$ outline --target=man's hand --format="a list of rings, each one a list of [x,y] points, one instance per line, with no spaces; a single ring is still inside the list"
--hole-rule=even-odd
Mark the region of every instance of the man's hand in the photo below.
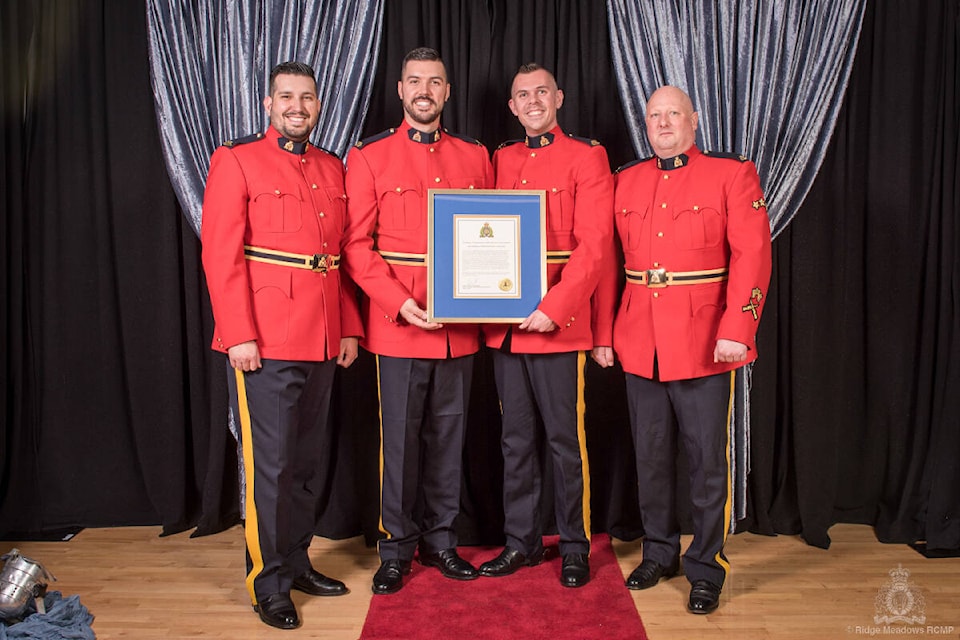
[[[593,360],[603,368],[607,368],[613,366],[614,362],[614,353],[612,347],[606,346],[595,346],[590,354]]]
[[[724,339],[718,339],[714,352],[714,363],[725,362],[740,362],[746,360],[748,349],[746,345],[735,341]]]
[[[400,309],[399,314],[408,324],[430,331],[439,329],[443,327],[442,323],[428,322],[427,320],[428,316],[426,311],[418,306],[416,302],[413,298],[408,298],[403,304]]]
[[[233,368],[244,371],[254,371],[262,367],[262,365],[258,347],[256,341],[249,341],[229,347],[227,353],[230,364]]]
[[[519,325],[518,329],[533,332],[547,333],[557,329],[557,325],[545,314],[538,309],[534,311]]]
[[[355,337],[343,337],[340,341],[340,352],[337,361],[337,365],[347,369],[358,357],[358,339]]]

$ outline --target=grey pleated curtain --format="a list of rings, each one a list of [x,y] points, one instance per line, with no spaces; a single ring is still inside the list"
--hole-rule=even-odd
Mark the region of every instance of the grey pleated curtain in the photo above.
[[[631,138],[639,157],[653,155],[645,134],[644,113],[646,98],[661,85],[671,84],[686,90],[699,113],[698,146],[703,149],[742,153],[755,162],[763,185],[774,237],[785,228],[800,207],[815,178],[832,134],[854,60],[865,4],[863,0],[607,0],[613,62]],[[749,366],[738,369],[731,428],[734,475],[734,506],[730,525],[746,516],[746,489],[750,455]]]
[[[380,41],[383,0],[199,0],[146,0],[151,76],[164,158],[175,191],[192,228],[199,234],[203,191],[211,153],[225,140],[265,130],[269,122],[261,102],[268,89],[269,71],[278,62],[297,60],[311,64],[317,73],[322,114],[310,141],[342,157],[359,136],[370,99]]]

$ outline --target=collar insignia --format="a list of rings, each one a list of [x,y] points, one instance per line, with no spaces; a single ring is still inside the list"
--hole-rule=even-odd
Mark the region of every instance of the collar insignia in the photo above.
[[[689,157],[685,154],[681,154],[671,158],[657,158],[657,165],[660,170],[670,170],[686,166],[689,161]]]
[[[279,147],[285,151],[299,155],[305,154],[307,149],[308,143],[304,142],[295,142],[280,136],[277,140]]]
[[[525,143],[528,148],[540,148],[548,146],[554,141],[554,134],[548,132],[543,134],[538,137],[525,136]]]

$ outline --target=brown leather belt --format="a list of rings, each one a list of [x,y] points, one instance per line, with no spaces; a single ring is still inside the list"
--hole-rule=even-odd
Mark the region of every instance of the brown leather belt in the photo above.
[[[251,261],[310,270],[315,272],[324,273],[339,268],[340,255],[322,254],[305,255],[269,249],[260,247],[245,245],[244,250],[245,258]]]
[[[650,288],[663,288],[669,286],[712,283],[724,281],[728,278],[728,267],[699,271],[679,272],[669,272],[662,268],[639,271],[624,268],[628,283],[644,285]]]

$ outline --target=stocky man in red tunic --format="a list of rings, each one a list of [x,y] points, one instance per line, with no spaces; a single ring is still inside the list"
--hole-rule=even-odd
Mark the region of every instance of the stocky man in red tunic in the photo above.
[[[703,614],[716,610],[729,565],[723,551],[729,520],[731,490],[728,432],[734,371],[757,358],[755,335],[766,297],[771,268],[771,239],[766,205],[755,165],[742,156],[701,151],[694,145],[698,118],[689,97],[680,88],[665,86],[653,93],[646,106],[647,137],[657,156],[625,166],[615,176],[614,217],[625,260],[626,284],[614,324],[614,349],[625,371],[632,433],[635,447],[639,502],[644,528],[643,561],[625,582],[628,589],[646,589],[679,572],[680,531],[675,510],[676,449],[681,438],[688,459],[694,538],[683,557],[684,573],[691,584],[688,611]]]

